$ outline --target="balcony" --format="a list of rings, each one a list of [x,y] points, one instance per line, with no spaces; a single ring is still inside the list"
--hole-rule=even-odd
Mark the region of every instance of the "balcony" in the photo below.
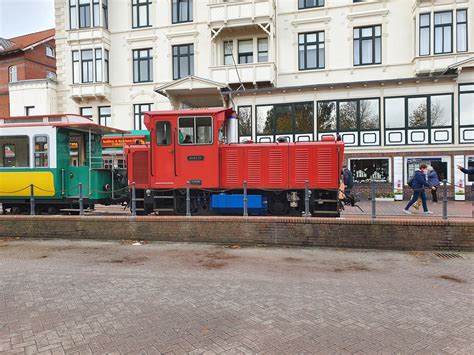
[[[260,82],[267,82],[274,84],[276,77],[276,65],[272,62],[266,62],[264,63],[238,64],[236,67],[231,65],[225,65],[210,67],[211,75],[212,80],[228,84],[251,83],[255,84]]]
[[[275,13],[274,0],[268,0],[228,1],[220,0],[216,0],[212,3],[208,4],[209,12],[208,24],[212,27],[234,27],[260,24],[272,22]]]
[[[109,44],[111,43],[110,34],[108,30],[101,27],[90,27],[92,28],[87,28],[68,30],[67,33],[67,41],[68,45],[72,46],[82,44],[102,43],[103,42]]]
[[[87,83],[83,84],[71,84],[71,98],[77,103],[90,101],[97,100],[106,100],[110,101],[111,91],[110,84],[106,83]]]

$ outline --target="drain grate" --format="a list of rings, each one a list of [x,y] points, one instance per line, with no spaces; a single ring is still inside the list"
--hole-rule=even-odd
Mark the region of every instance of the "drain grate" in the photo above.
[[[433,254],[439,258],[446,259],[464,259],[460,254],[456,253],[451,253],[446,252],[442,253],[435,253]]]

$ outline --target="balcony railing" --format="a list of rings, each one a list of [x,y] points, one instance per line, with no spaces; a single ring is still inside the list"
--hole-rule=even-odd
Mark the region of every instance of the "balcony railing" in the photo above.
[[[78,102],[85,100],[94,99],[102,99],[110,100],[110,94],[111,90],[110,88],[110,84],[106,83],[84,83],[80,84],[71,84],[71,98]]]
[[[259,22],[268,22],[274,17],[274,5],[273,0],[259,0],[237,1],[226,1],[218,0],[220,1],[215,1],[208,5],[209,7],[209,17],[208,21],[211,26],[226,25],[240,25],[253,24]]]
[[[264,63],[240,64],[236,66],[230,65],[225,65],[210,67],[212,80],[228,84],[246,83],[269,82],[273,84],[275,82],[276,74],[276,65],[272,62],[266,62]]]

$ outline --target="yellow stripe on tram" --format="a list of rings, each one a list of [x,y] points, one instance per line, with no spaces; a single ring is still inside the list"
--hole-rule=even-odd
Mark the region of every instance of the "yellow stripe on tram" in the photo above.
[[[0,195],[5,196],[26,197],[30,196],[30,184],[34,184],[34,195],[40,197],[55,196],[54,185],[54,176],[52,172],[48,171],[49,172],[0,172]]]

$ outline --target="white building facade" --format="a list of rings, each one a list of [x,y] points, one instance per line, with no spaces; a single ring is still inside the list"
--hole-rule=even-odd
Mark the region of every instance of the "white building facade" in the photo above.
[[[185,107],[233,106],[240,116],[239,139],[265,143],[282,137],[290,141],[317,140],[327,134],[340,134],[345,142],[348,164],[360,182],[376,180],[386,183],[398,198],[402,198],[403,186],[421,160],[433,165],[441,177],[456,185],[451,191],[459,199],[465,199],[466,185],[473,183],[454,168],[456,164],[474,166],[474,0],[168,0],[55,0],[56,30],[58,112],[76,113],[91,117],[100,123],[126,129],[143,129],[143,111]]]

